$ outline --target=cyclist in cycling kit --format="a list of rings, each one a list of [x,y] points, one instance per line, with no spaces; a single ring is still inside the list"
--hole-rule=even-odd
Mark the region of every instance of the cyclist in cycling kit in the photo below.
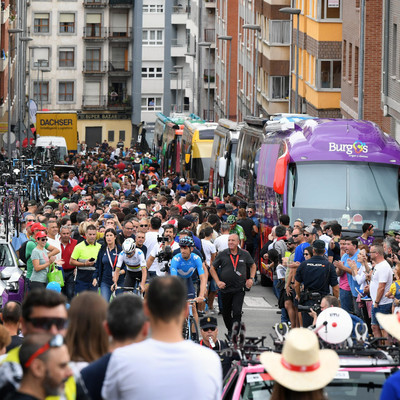
[[[178,276],[186,280],[188,292],[187,297],[188,299],[192,299],[197,302],[205,300],[206,287],[207,283],[207,277],[203,268],[203,263],[201,258],[197,255],[192,253],[194,245],[193,239],[189,236],[180,238],[179,243],[181,253],[176,255],[172,259],[170,269],[170,274],[173,276]],[[192,280],[192,276],[195,270],[197,270],[200,280],[200,285],[199,296],[196,298],[196,292]],[[197,310],[193,306],[193,314],[197,322],[198,322]]]
[[[122,248],[123,251],[119,254],[117,263],[116,268],[118,274],[124,262],[126,266],[126,275],[124,283],[124,286],[129,287],[136,287],[137,283],[136,282],[139,278],[140,282],[140,287],[143,293],[145,289],[145,284],[147,277],[146,261],[144,255],[143,251],[137,248],[134,239],[129,238],[124,241]]]

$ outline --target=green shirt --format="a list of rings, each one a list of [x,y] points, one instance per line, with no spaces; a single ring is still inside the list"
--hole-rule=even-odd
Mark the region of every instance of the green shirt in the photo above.
[[[86,241],[82,241],[82,242],[76,245],[72,253],[71,258],[75,260],[83,262],[90,259],[91,258],[97,259],[97,256],[101,246],[100,244],[96,242],[92,245],[88,244]]]
[[[236,225],[233,229],[231,229],[229,233],[232,234],[236,233],[237,234],[238,234],[240,240],[246,240],[246,237],[243,229],[240,225]]]
[[[32,253],[35,248],[37,247],[37,243],[34,239],[30,238],[30,239],[26,246],[25,250],[25,256],[27,260],[27,277],[30,281],[32,275],[33,269],[33,264],[31,258]],[[50,246],[49,243],[46,243],[45,248],[46,249]]]

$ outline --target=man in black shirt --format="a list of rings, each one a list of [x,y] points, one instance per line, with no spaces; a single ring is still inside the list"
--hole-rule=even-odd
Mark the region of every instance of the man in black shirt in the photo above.
[[[13,301],[9,301],[4,305],[2,313],[2,319],[3,325],[11,335],[11,343],[6,347],[6,352],[8,352],[12,349],[21,345],[23,340],[22,336],[19,336],[20,322],[22,314],[22,309],[20,304]]]
[[[250,289],[253,284],[256,272],[256,266],[253,259],[247,251],[238,247],[239,243],[239,236],[235,233],[228,236],[228,249],[219,252],[210,269],[210,273],[221,291],[221,297],[223,308],[223,320],[230,336],[233,323],[241,321],[242,308],[245,294],[245,288]],[[246,279],[246,268],[250,267],[250,274],[249,279]]]
[[[300,286],[302,282],[304,285],[303,301],[299,304],[306,306],[311,306],[330,293],[330,286],[332,287],[333,295],[338,298],[339,294],[339,287],[335,267],[327,259],[324,255],[325,253],[325,242],[321,240],[315,240],[313,244],[314,256],[307,260],[302,262],[297,269],[295,277],[295,282],[296,300],[300,301]],[[303,322],[303,327],[309,327],[312,323],[312,317],[306,312],[302,312]],[[320,293],[319,299],[314,299],[311,297],[311,293]]]

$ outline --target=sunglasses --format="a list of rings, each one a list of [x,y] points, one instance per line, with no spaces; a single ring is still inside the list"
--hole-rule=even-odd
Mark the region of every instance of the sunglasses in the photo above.
[[[302,234],[298,234],[296,235],[292,235],[293,238],[296,238]]]
[[[140,227],[148,227],[148,225],[140,225]]]
[[[67,328],[68,324],[68,320],[65,318],[58,318],[41,317],[37,318],[30,318],[26,320],[31,323],[35,328],[40,329],[47,331],[49,331],[54,324],[58,330],[62,330]]]
[[[308,233],[307,233],[303,235],[306,237],[308,237],[312,235]]]
[[[48,238],[40,238],[37,240],[44,241],[48,241]]]
[[[209,331],[215,331],[216,329],[216,327],[209,327],[205,328],[202,328],[202,330],[206,332]]]
[[[306,252],[302,254],[305,256],[309,256],[310,254]]]
[[[26,222],[28,223],[29,222],[35,222],[35,219],[30,219],[28,220],[27,218]]]
[[[57,334],[35,352],[31,355],[25,364],[25,368],[28,368],[34,360],[42,354],[46,352],[51,348],[58,348],[64,345],[64,339],[62,335],[58,334]]]

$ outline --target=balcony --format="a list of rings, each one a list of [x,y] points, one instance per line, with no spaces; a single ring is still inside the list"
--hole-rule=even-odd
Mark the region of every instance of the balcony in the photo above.
[[[207,89],[208,89],[208,76],[210,76],[210,89],[214,89],[216,88],[215,79],[215,69],[209,69],[211,70],[205,69],[204,68],[204,73],[203,77],[204,83],[204,88]],[[207,72],[210,71],[210,73]]]
[[[214,110],[209,110],[209,113],[208,110],[204,109],[203,112],[203,119],[206,121],[214,121]]]
[[[204,29],[204,41],[206,42],[215,43],[215,29]]]
[[[120,76],[131,75],[132,67],[132,62],[128,61],[110,61],[108,64],[108,70],[110,75],[116,75]]]
[[[89,109],[93,110],[100,109],[105,109],[107,104],[107,96],[105,95],[85,95],[83,96],[82,97],[82,108],[85,109]]]
[[[105,27],[101,27],[96,25],[97,26],[87,26],[83,28],[83,38],[86,40],[97,41],[101,41],[106,39],[107,34],[107,30]]]
[[[109,0],[109,5],[110,7],[119,8],[129,8],[133,6],[133,4],[134,0]]]
[[[1,24],[5,24],[7,21],[10,15],[10,5],[8,5],[8,7],[3,10],[3,6],[2,4],[1,15]]]
[[[171,57],[185,57],[185,53],[189,52],[188,51],[186,41],[183,39],[174,38],[172,39],[171,40]]]
[[[205,0],[205,8],[211,9],[215,9],[216,7],[216,0]]]
[[[115,94],[117,95],[113,95],[109,94],[107,100],[107,109],[117,111],[131,109],[131,96],[126,96]]]
[[[172,11],[171,19],[171,23],[174,25],[182,25],[186,24],[188,17],[188,7],[189,6],[180,4],[178,5],[174,5]]]
[[[107,63],[105,62],[95,60],[91,60],[89,61],[84,61],[83,64],[83,73],[96,74],[102,74],[106,73],[107,69]]]
[[[91,8],[104,8],[107,4],[107,0],[84,0],[84,7]]]
[[[109,27],[109,28],[108,34],[109,40],[120,41],[130,41],[132,37],[132,28],[122,27]]]

